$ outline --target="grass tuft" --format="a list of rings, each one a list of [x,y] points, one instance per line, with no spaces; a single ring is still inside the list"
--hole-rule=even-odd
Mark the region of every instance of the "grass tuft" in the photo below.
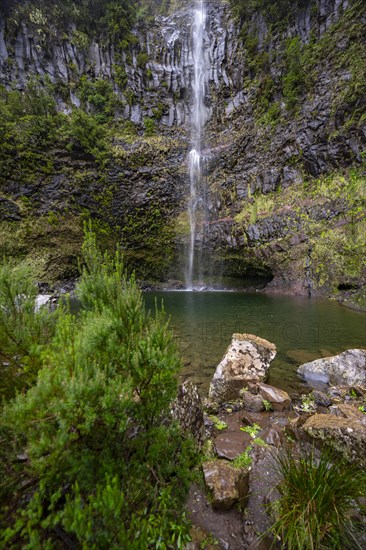
[[[320,458],[316,458],[314,451],[306,452],[300,457],[292,455],[289,451],[277,458],[279,472],[283,481],[278,486],[281,497],[273,506],[277,519],[272,529],[275,536],[282,541],[283,546],[290,549],[313,550],[326,548],[334,550],[349,548],[362,549],[365,541],[359,530],[362,526],[353,519],[354,512],[358,507],[358,499],[366,495],[366,473],[356,466],[343,461],[335,461],[327,450],[321,453]]]

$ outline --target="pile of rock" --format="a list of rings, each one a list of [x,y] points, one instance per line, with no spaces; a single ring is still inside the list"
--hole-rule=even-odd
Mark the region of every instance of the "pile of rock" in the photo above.
[[[270,342],[251,334],[233,334],[231,343],[217,368],[210,385],[208,406],[212,409],[227,411],[249,411],[249,415],[242,415],[239,424],[251,417],[262,429],[260,437],[268,445],[282,445],[284,429],[299,441],[309,440],[321,447],[325,444],[347,459],[359,462],[363,467],[366,463],[364,452],[366,445],[366,417],[360,404],[366,399],[366,350],[352,349],[335,356],[303,364],[298,369],[298,374],[310,382],[321,382],[329,385],[328,391],[314,390],[304,397],[303,402],[293,403],[288,393],[265,383],[270,365],[276,354],[276,346]],[[243,502],[242,492],[237,490],[240,475],[227,461],[232,460],[250,444],[250,437],[239,433],[240,427],[229,421],[229,430],[216,434],[214,440],[214,447],[220,460],[207,462],[203,467],[206,483],[211,492],[215,507],[227,507],[235,502]],[[233,479],[232,490],[228,489],[229,479]],[[222,476],[222,484],[218,480]],[[250,474],[246,471],[244,477]]]
[[[332,448],[346,459],[359,463],[362,467],[366,467],[366,416],[364,412],[366,408],[366,350],[360,349],[350,349],[336,356],[320,359],[301,365],[297,372],[309,382],[320,381],[330,386],[327,393],[319,392],[313,392],[315,401],[322,407],[321,412],[310,416],[306,419],[299,418],[293,422],[294,434],[299,438],[308,437],[320,446],[326,445]],[[343,404],[342,401],[349,401]]]
[[[366,468],[366,350],[351,349],[336,356],[305,363],[298,368],[298,372],[307,382],[323,382],[323,391],[316,389],[303,396],[301,400],[292,400],[287,392],[266,383],[269,367],[276,354],[276,347],[271,342],[250,334],[233,334],[232,341],[217,368],[210,384],[209,399],[203,400],[205,412],[203,416],[199,413],[200,405],[193,388],[181,389],[189,401],[194,395],[194,414],[189,423],[195,423],[195,419],[199,418],[196,438],[202,441],[202,418],[206,428],[206,437],[212,437],[211,456],[202,466],[206,486],[210,494],[210,500],[215,510],[230,510],[234,505],[249,506],[246,513],[253,516],[253,502],[257,498],[257,507],[254,512],[266,516],[263,505],[269,495],[274,493],[277,482],[274,465],[274,455],[291,439],[297,447],[309,442],[322,448],[326,446],[334,449],[335,454]],[[238,467],[237,457],[243,453],[247,453],[252,462]],[[180,414],[182,423],[186,414],[184,406]],[[261,490],[260,485],[264,475],[268,477]],[[253,435],[250,430],[254,427],[258,434]]]
[[[265,383],[270,365],[276,354],[276,345],[255,335],[235,333],[232,337],[232,341],[216,370],[211,382],[209,392],[209,399],[205,404],[210,412],[222,412],[229,424],[227,430],[214,435],[214,449],[218,459],[206,461],[203,465],[203,473],[207,487],[210,491],[213,507],[217,509],[227,509],[238,503],[242,506],[248,501],[251,466],[237,468],[232,461],[247,449],[251,449],[252,437],[239,429],[255,423],[261,437],[265,447],[276,447],[282,439],[276,429],[272,429],[270,416],[277,415],[285,418],[283,411],[288,410],[291,404],[289,393]]]

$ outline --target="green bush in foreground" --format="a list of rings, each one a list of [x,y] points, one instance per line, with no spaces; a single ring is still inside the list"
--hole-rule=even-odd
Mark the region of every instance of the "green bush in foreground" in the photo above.
[[[330,456],[329,452],[322,452],[318,460],[313,452],[308,452],[298,458],[288,453],[278,458],[279,471],[282,481],[278,487],[281,497],[274,505],[277,519],[272,531],[286,548],[299,550],[336,549],[342,550],[346,548],[361,549],[363,545],[356,523],[352,521],[350,512],[357,508],[358,498],[366,495],[366,474],[358,467],[342,461],[337,461]]]
[[[5,261],[0,267],[0,399],[13,397],[16,391],[26,389],[36,381],[38,371],[42,364],[41,357],[41,350],[53,336],[55,327],[56,312],[51,312],[46,308],[42,308],[35,316],[35,302],[38,291],[36,285],[31,281],[29,269],[23,265],[13,266]]]
[[[181,365],[173,339],[161,312],[152,317],[145,311],[141,295],[133,279],[126,278],[118,253],[113,260],[97,250],[94,234],[88,233],[83,248],[85,265],[77,291],[83,307],[79,317],[72,316],[65,307],[59,311],[54,335],[41,352],[42,363],[36,383],[5,406],[0,428],[0,437],[6,448],[2,453],[5,465],[1,483],[2,513],[1,524],[9,526],[2,531],[0,540],[10,547],[39,548],[57,548],[64,545],[86,548],[181,548],[189,539],[188,528],[182,508],[195,458],[195,450],[190,440],[183,438],[178,428],[170,419],[170,405],[176,394],[176,375]]]

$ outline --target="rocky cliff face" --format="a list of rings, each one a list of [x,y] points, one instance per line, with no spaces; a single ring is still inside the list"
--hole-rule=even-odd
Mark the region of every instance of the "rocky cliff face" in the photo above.
[[[0,82],[6,86],[14,86],[18,89],[24,90],[30,77],[49,78],[52,83],[61,82],[69,86],[70,92],[67,102],[61,96],[57,98],[61,109],[68,111],[70,103],[79,108],[81,101],[77,94],[70,89],[84,75],[93,78],[107,79],[113,83],[115,91],[123,105],[122,116],[137,124],[142,122],[144,116],[157,117],[162,125],[171,126],[189,125],[194,64],[191,32],[194,2],[190,6],[166,17],[158,16],[148,28],[142,23],[132,31],[132,41],[122,47],[111,42],[99,44],[96,40],[82,41],[77,29],[72,26],[65,32],[48,26],[47,31],[31,21],[20,20],[11,34],[6,31],[6,23],[0,14]],[[208,3],[207,28],[205,39],[205,50],[207,69],[207,82],[215,89],[225,87],[228,91],[241,86],[241,67],[231,63],[238,47],[238,30],[230,16],[227,3]],[[216,108],[211,103],[211,112]]]
[[[362,83],[365,63],[365,10],[361,3],[320,1],[302,3],[303,9],[296,11],[285,29],[271,32],[262,16],[254,14],[247,24],[247,35],[254,37],[257,65],[254,80],[250,74],[252,68],[243,73],[246,85],[233,99],[218,102],[218,111],[207,132],[213,153],[208,152],[207,176],[216,192],[211,238],[212,246],[227,260],[229,269],[248,270],[266,268],[275,276],[268,289],[301,293],[348,289],[361,289],[365,282],[365,266],[361,260],[365,228],[365,187],[364,154],[366,141],[365,110],[365,87]],[[254,58],[248,55],[248,37],[241,64],[244,68]],[[292,65],[290,55],[296,57],[297,68]]]
[[[207,71],[205,101],[209,116],[204,138],[205,174],[210,190],[210,215],[206,253],[215,271],[240,277],[256,274],[273,275],[272,290],[306,293],[331,293],[343,288],[359,294],[365,282],[365,267],[360,260],[365,231],[365,203],[364,152],[366,140],[365,106],[366,16],[364,2],[353,0],[308,0],[295,3],[286,18],[272,21],[262,10],[251,10],[235,18],[228,2],[207,2],[207,21],[204,42]],[[22,187],[14,178],[2,184],[4,200],[10,201],[7,212],[19,206],[21,218],[29,215],[19,203],[21,195],[31,196],[37,213],[72,211],[78,217],[82,208],[111,229],[126,246],[136,268],[148,258],[143,276],[180,276],[176,254],[187,236],[186,204],[187,200],[186,161],[188,151],[193,71],[192,35],[191,31],[192,9],[192,5],[165,17],[156,17],[153,23],[136,27],[128,44],[121,45],[110,41],[87,40],[74,26],[63,31],[22,19],[15,25],[0,19],[0,82],[9,88],[25,89],[30,76],[37,76],[40,85],[51,83],[60,110],[68,114],[74,106],[93,111],[93,104],[82,93],[82,83],[105,80],[113,84],[117,118],[131,120],[136,131],[132,140],[115,132],[111,140],[109,161],[102,166],[64,152],[38,188],[32,183]],[[163,266],[154,264],[157,241],[169,253]],[[153,123],[155,136],[149,138],[145,129]]]

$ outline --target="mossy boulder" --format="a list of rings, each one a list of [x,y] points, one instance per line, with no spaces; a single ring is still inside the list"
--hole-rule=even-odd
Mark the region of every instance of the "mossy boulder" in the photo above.
[[[301,365],[296,371],[307,380],[319,381],[333,385],[366,385],[366,350],[362,349],[350,349],[336,356],[320,359]]]
[[[361,467],[366,467],[366,459],[365,455],[366,443],[366,416],[358,410],[359,414],[357,416],[357,408],[353,407],[354,412],[342,417],[331,414],[315,414],[306,420],[301,429],[304,434],[312,440],[317,445],[321,447],[325,445],[329,446],[346,459],[352,461],[359,463]]]

